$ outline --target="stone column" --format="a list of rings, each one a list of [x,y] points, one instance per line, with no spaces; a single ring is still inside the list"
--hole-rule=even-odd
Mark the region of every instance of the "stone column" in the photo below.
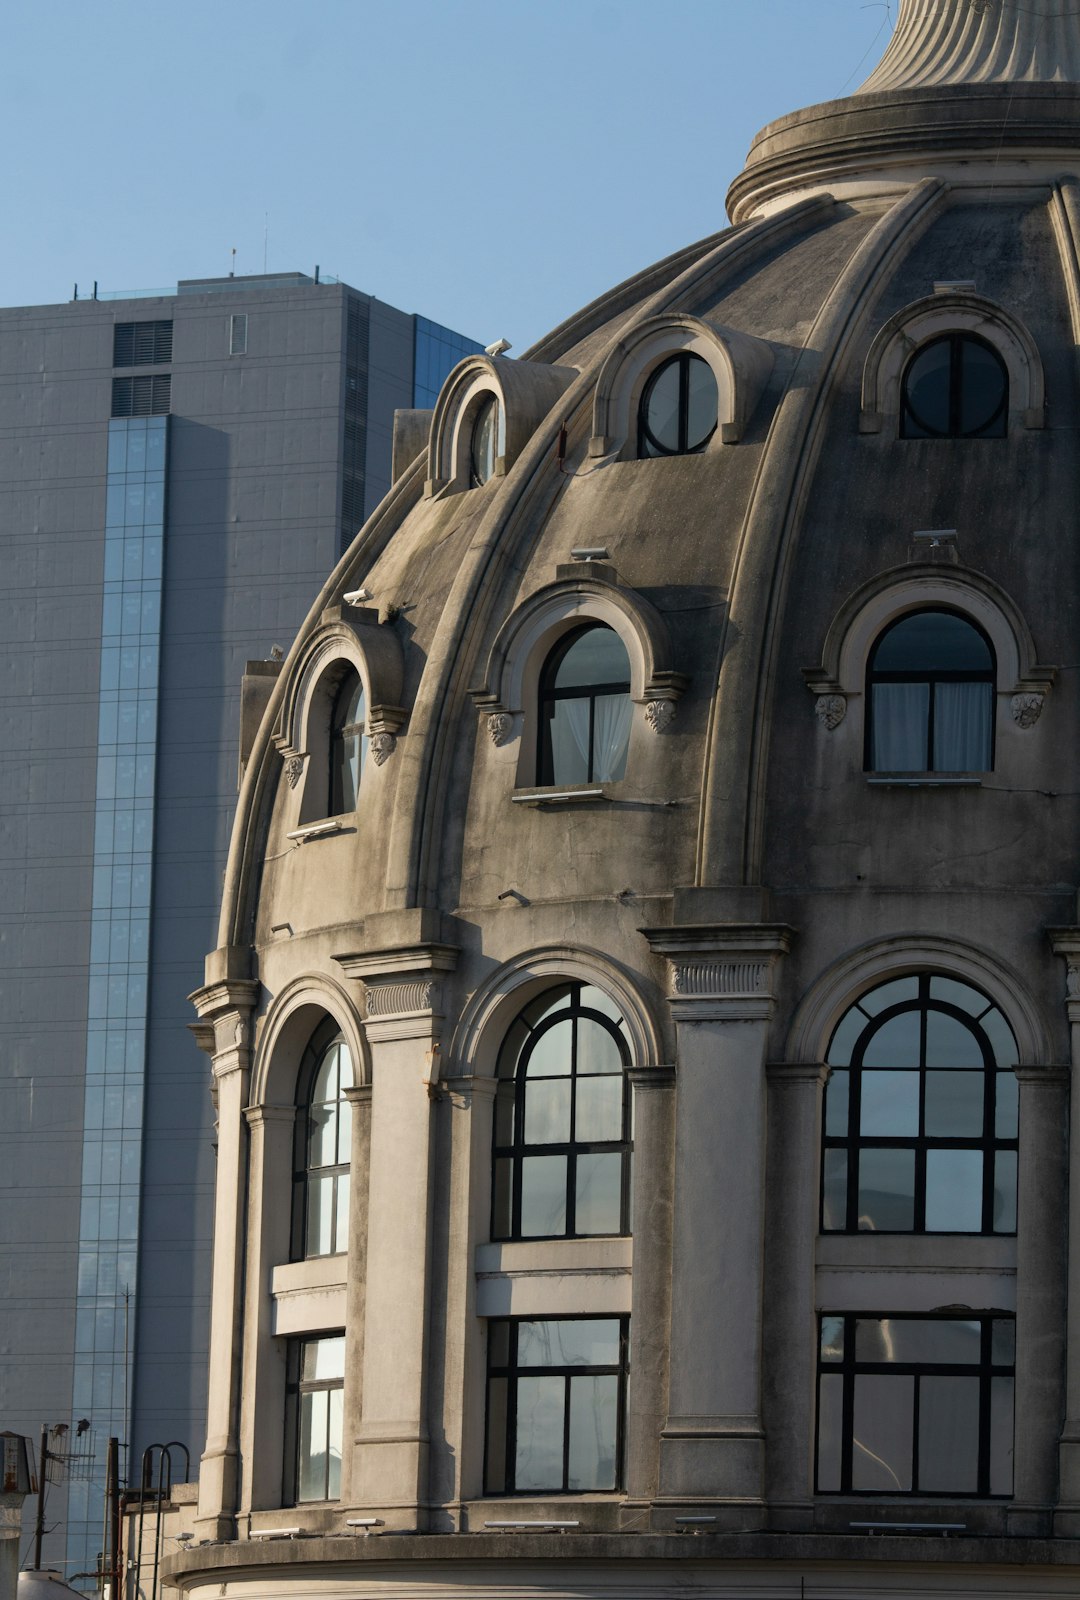
[[[816,1373],[815,1261],[820,1209],[820,1163],[823,1092],[829,1069],[821,1063],[769,1063],[769,1155],[770,1169],[783,1178],[768,1185],[767,1201],[763,1411],[768,1442],[766,1481],[771,1526],[787,1530],[810,1530],[813,1525],[813,1465]]]
[[[1065,1228],[1067,1188],[1068,1067],[1025,1067],[1019,1069],[1019,1155],[1018,1168],[1016,1362],[1014,1441],[1014,1498],[1006,1513],[1011,1535],[1049,1536],[1057,1485],[1057,1438],[1064,1401],[1067,1251]]]
[[[706,1506],[722,1529],[758,1524],[764,1495],[764,1436],[761,1410],[766,1128],[766,1060],[779,957],[790,947],[791,930],[776,924],[731,924],[647,931],[653,951],[668,958],[671,970],[671,1008],[677,1031],[675,1170],[668,1417],[662,1434],[659,1499],[672,1506]]]
[[[196,1039],[212,1056],[218,1138],[212,1278],[207,1439],[200,1466],[197,1523],[201,1538],[233,1538],[240,1485],[239,1432],[242,1367],[243,1296],[248,1170],[248,1131],[245,1118],[252,1048],[252,1017],[260,985],[243,975],[249,970],[249,951],[225,948],[207,958],[207,985],[191,997],[203,1024],[196,1027]]]
[[[366,1299],[368,1204],[371,1131],[372,1087],[366,1084],[346,1088],[345,1096],[352,1108],[352,1131],[350,1157],[350,1193],[346,1306],[346,1343],[343,1434],[345,1445],[342,1464],[341,1502],[346,1505],[351,1501],[361,1423]]]
[[[660,1437],[666,1417],[668,1376],[668,1337],[671,1309],[671,1273],[674,1178],[675,1072],[668,1066],[630,1069],[634,1118],[633,1191],[633,1265],[631,1311],[631,1362],[628,1386],[626,1468],[629,1519],[634,1519],[633,1504],[653,1501],[659,1489]]]
[[[283,1342],[272,1335],[271,1277],[274,1266],[289,1259],[292,1201],[293,1144],[296,1107],[264,1105],[246,1108],[244,1115],[249,1131],[249,1162],[240,1436],[242,1475],[239,1509],[241,1513],[280,1506],[282,1489],[281,1425],[285,1410],[285,1354]]]
[[[365,1030],[373,1066],[367,1240],[366,1303],[376,1309],[364,1329],[361,1417],[354,1450],[350,1497],[357,1508],[377,1512],[390,1528],[421,1528],[426,1518],[429,1437],[426,1410],[432,1169],[432,1089],[437,1078],[442,1019],[441,976],[456,965],[457,948],[440,944],[421,944],[336,958],[349,976],[364,981],[367,1005]]]
[[[1048,929],[1052,949],[1066,960],[1066,1007],[1070,1030],[1071,1087],[1068,1135],[1068,1225],[1066,1315],[1065,1418],[1060,1437],[1058,1503],[1054,1526],[1056,1534],[1069,1537],[1080,1536],[1080,928]]]

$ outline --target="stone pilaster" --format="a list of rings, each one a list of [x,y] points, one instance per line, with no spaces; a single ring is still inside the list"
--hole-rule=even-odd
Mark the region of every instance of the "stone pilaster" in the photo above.
[[[1059,1454],[1058,1510],[1055,1516],[1055,1533],[1071,1537],[1080,1536],[1080,928],[1061,928],[1048,930],[1053,951],[1066,960],[1065,1002],[1070,1031],[1071,1088],[1068,1133],[1068,1226],[1066,1310],[1065,1420],[1061,1432]]]
[[[249,1140],[248,1208],[240,1436],[241,1482],[238,1509],[241,1514],[279,1505],[282,1485],[281,1422],[285,1412],[285,1354],[282,1341],[273,1339],[271,1277],[273,1266],[289,1258],[293,1188],[293,1145],[296,1107],[264,1105],[247,1108],[244,1113]]]
[[[208,983],[191,997],[203,1024],[195,1036],[211,1045],[218,1134],[212,1279],[207,1438],[200,1466],[198,1524],[202,1538],[233,1538],[240,1490],[240,1403],[242,1372],[243,1299],[248,1165],[248,1130],[245,1117],[252,1051],[252,1019],[259,992],[258,982],[238,974],[247,971],[248,951],[223,949],[207,959]],[[212,1042],[204,1029],[213,1027]]]
[[[634,1107],[633,1262],[631,1320],[633,1358],[628,1382],[626,1484],[629,1502],[650,1502],[659,1490],[660,1438],[666,1417],[668,1380],[668,1334],[671,1312],[671,1273],[674,1185],[675,1071],[669,1066],[633,1068],[629,1071]]]
[[[668,1413],[661,1440],[659,1501],[683,1505],[708,1505],[722,1527],[737,1527],[759,1516],[764,1494],[764,1436],[761,1406],[764,1254],[767,1047],[780,959],[790,946],[792,930],[776,924],[732,924],[648,930],[650,945],[670,964],[670,1006],[677,1033],[674,1202]]]
[[[349,977],[363,982],[366,1000],[365,1030],[372,1062],[372,1088],[366,1272],[366,1302],[379,1307],[379,1317],[366,1322],[363,1341],[361,1416],[353,1452],[350,1497],[355,1506],[377,1512],[390,1527],[422,1527],[426,1516],[429,1440],[425,1384],[429,1351],[430,1235],[432,1207],[432,1092],[439,1075],[443,977],[456,965],[456,947],[426,943],[336,958]]]
[[[818,1230],[822,1106],[828,1068],[822,1063],[773,1062],[768,1064],[769,1104],[769,1156],[773,1172],[784,1176],[768,1185],[767,1214],[763,1411],[769,1448],[766,1479],[771,1526],[790,1530],[809,1529],[813,1522],[813,1465],[816,1371],[815,1255]]]
[[[352,1131],[350,1157],[350,1190],[346,1316],[346,1343],[343,1436],[346,1445],[343,1453],[341,1499],[345,1504],[350,1501],[357,1470],[356,1455],[361,1427],[366,1303],[368,1210],[371,1132],[372,1086],[366,1084],[347,1088],[344,1092],[352,1110]]]

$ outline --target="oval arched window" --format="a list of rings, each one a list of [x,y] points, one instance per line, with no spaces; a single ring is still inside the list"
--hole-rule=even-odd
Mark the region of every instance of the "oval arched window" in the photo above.
[[[638,454],[642,458],[682,455],[703,451],[715,432],[718,420],[718,391],[715,377],[709,364],[700,357],[687,352],[681,352],[663,363],[650,377],[640,402]]]
[[[871,656],[868,673],[867,770],[875,772],[979,772],[991,770],[993,757],[994,656],[983,632],[957,613],[930,610],[911,613],[893,624],[879,637]]]
[[[293,1258],[310,1258],[342,1253],[347,1250],[350,1183],[350,1152],[352,1109],[344,1091],[354,1084],[351,1054],[342,1034],[332,1034],[332,1024],[318,1031],[307,1051],[299,1076],[294,1171]]]
[[[933,339],[916,351],[909,361],[903,377],[900,433],[903,438],[998,438],[1007,435],[1009,384],[1007,368],[999,353],[986,341],[968,333],[953,332]]]
[[[338,816],[356,809],[367,744],[365,733],[365,700],[363,684],[356,670],[350,667],[342,678],[334,697],[331,718],[330,741],[330,816]]]
[[[624,776],[631,728],[630,665],[625,646],[613,629],[601,624],[589,624],[565,635],[547,657],[540,680],[538,778],[540,785],[571,785],[622,780]]]
[[[954,978],[924,972],[889,981],[869,991],[846,1013],[835,1030],[826,1057],[830,1070],[825,1101],[822,1226],[826,1232],[1015,1233],[1018,1133],[1017,1047],[1006,1017],[984,993]]]
[[[497,456],[499,411],[498,401],[492,394],[483,401],[473,420],[470,450],[470,481],[473,488],[487,483],[494,474]]]

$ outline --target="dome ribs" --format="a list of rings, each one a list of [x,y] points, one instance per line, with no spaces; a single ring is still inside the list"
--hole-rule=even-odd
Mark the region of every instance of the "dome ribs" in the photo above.
[[[744,520],[732,576],[731,601],[719,644],[718,690],[713,703],[707,740],[697,875],[698,886],[758,885],[762,880],[767,766],[771,709],[791,565],[836,381],[887,277],[941,209],[949,191],[944,181],[924,178],[889,208],[854,252],[810,330],[804,348],[820,362],[813,381],[799,388],[791,381],[772,422]]]

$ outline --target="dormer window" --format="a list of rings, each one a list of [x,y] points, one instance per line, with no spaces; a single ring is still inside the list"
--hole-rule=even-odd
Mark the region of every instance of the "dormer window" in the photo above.
[[[902,438],[998,438],[1007,436],[1009,392],[1008,371],[1000,355],[989,343],[969,333],[953,332],[931,340],[913,355],[903,377],[900,432]]]
[[[968,620],[951,611],[923,610],[903,616],[880,636],[872,654],[868,676],[869,714],[866,766],[872,772],[979,772],[991,770],[993,759],[994,656],[985,635]]]
[[[640,404],[638,453],[641,458],[683,455],[703,451],[716,431],[719,403],[716,379],[709,364],[699,356],[683,351],[666,361],[655,370],[645,387]]]
[[[493,394],[483,401],[474,418],[471,437],[470,473],[471,487],[485,485],[494,475],[497,453],[499,411],[497,399]]]
[[[538,777],[541,786],[618,782],[625,774],[632,719],[630,692],[630,664],[625,645],[613,629],[602,625],[585,625],[565,635],[547,657],[540,679]]]
[[[367,743],[365,736],[365,698],[363,684],[357,671],[350,667],[340,682],[333,703],[330,734],[330,815],[335,816],[353,812],[356,808]]]

